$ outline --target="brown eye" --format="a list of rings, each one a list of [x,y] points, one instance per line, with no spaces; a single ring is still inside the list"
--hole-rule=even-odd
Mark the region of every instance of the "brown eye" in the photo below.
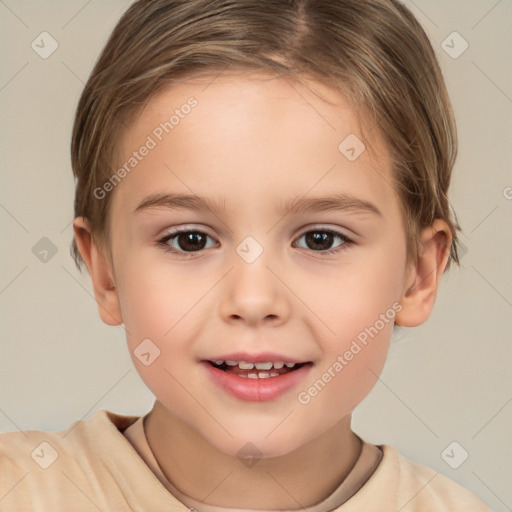
[[[207,247],[208,240],[210,237],[205,233],[193,230],[180,230],[172,233],[159,240],[159,244],[164,245],[167,250],[177,253],[189,253],[198,252]]]
[[[315,252],[321,252],[329,254],[337,252],[344,249],[344,246],[350,244],[351,240],[341,233],[335,231],[321,229],[313,230],[307,232],[298,239],[304,238],[306,247],[305,248],[313,250]],[[336,239],[340,240],[341,242],[337,244],[333,249],[332,247],[333,243],[335,243]]]
[[[177,241],[178,246],[183,250],[188,251],[194,251],[199,250],[204,248],[206,241],[206,237],[202,234],[198,232],[191,232],[189,233],[181,233],[175,237],[174,237]]]

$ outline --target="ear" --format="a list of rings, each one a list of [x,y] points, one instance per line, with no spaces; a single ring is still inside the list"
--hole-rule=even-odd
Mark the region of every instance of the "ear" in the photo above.
[[[400,301],[402,308],[396,315],[396,324],[401,326],[412,327],[420,325],[426,321],[430,315],[434,305],[440,280],[448,261],[452,238],[451,232],[446,222],[440,219],[436,219],[433,224],[422,231],[419,255],[417,261],[412,263],[409,267]]]
[[[105,257],[98,247],[92,235],[92,232],[87,221],[84,217],[76,217],[73,223],[73,227],[77,246],[85,262],[92,280],[95,298],[98,305],[99,314],[103,322],[108,325],[115,326],[119,325],[123,323],[120,306],[111,263]]]

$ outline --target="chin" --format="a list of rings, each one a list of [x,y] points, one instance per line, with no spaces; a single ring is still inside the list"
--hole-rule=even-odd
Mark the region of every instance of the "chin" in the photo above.
[[[234,437],[223,436],[220,439],[219,436],[212,437],[211,432],[201,433],[207,442],[226,455],[240,458],[251,457],[262,459],[268,459],[287,455],[299,449],[313,439],[316,436],[307,436],[304,431],[300,432],[292,431],[283,427],[276,429],[275,428],[279,421],[269,428],[255,428],[254,424],[244,429],[236,429],[230,430],[229,426],[226,427]]]
[[[216,448],[229,456],[236,457],[243,461],[251,458],[258,459],[269,459],[288,455],[300,447],[298,442],[288,445],[284,445],[279,442],[270,442],[267,440],[259,438],[259,439],[232,440],[231,442],[217,444]]]

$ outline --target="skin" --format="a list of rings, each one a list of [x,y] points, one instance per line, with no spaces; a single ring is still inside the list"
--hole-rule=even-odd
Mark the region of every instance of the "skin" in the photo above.
[[[448,226],[441,219],[422,231],[422,247],[418,260],[408,265],[406,255],[406,237],[398,196],[390,184],[392,173],[388,153],[376,130],[369,130],[368,149],[351,162],[337,148],[350,133],[364,140],[357,114],[341,94],[311,80],[308,88],[272,75],[239,73],[183,83],[164,90],[150,100],[122,136],[119,146],[119,161],[121,165],[171,113],[193,95],[199,103],[116,187],[112,195],[110,252],[102,252],[93,240],[86,218],[73,221],[77,244],[90,272],[101,319],[108,325],[124,324],[132,360],[143,381],[157,398],[144,424],[148,442],[165,475],[182,493],[210,504],[227,507],[297,509],[318,503],[334,490],[349,473],[360,453],[361,444],[350,428],[351,412],[372,389],[384,365],[393,328],[392,320],[307,404],[299,403],[297,394],[308,389],[350,346],[354,339],[395,304],[402,306],[394,321],[409,328],[425,322],[432,310],[451,241]],[[295,360],[313,362],[308,374],[298,386],[269,402],[248,402],[228,395],[211,382],[199,362],[238,350],[254,354],[266,351],[280,352]],[[355,209],[279,215],[273,211],[279,202],[298,197],[321,197],[335,193],[348,194],[373,204],[381,214]],[[226,213],[157,207],[133,213],[136,207],[149,193],[191,193],[225,203]],[[166,252],[157,241],[179,226],[198,230],[210,237],[201,250],[194,253],[184,241],[168,241],[178,253]],[[136,347],[147,337],[160,348],[160,356],[147,367],[133,354]],[[263,253],[249,265],[235,250],[248,235],[261,245]],[[354,241],[350,244],[335,236],[317,246],[304,236],[319,227],[333,229]],[[250,440],[262,456],[252,468],[242,464],[236,453]],[[326,103],[313,92],[319,92],[335,105]],[[338,249],[337,254],[322,254],[326,249]]]

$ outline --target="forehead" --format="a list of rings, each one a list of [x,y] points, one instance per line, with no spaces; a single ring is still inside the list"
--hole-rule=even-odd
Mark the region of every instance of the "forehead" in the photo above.
[[[275,125],[278,118],[284,122],[300,116],[303,120],[298,124],[304,126],[308,121],[314,128],[318,125],[336,131],[341,123],[360,130],[367,119],[361,111],[353,107],[344,91],[330,87],[315,79],[303,76],[299,82],[286,75],[278,75],[265,71],[249,72],[226,71],[219,74],[200,74],[185,78],[169,86],[164,87],[147,99],[124,135],[134,135],[139,129],[147,130],[147,124],[169,119],[174,111],[184,107],[192,96],[196,99],[204,116],[211,114],[219,116],[223,123],[231,119],[235,122],[250,118],[251,124],[261,126],[267,122]],[[122,143],[127,141],[122,137]]]
[[[123,204],[133,207],[137,199],[154,192],[160,186],[179,187],[182,192],[206,194],[223,187],[223,198],[235,194],[235,200],[257,196],[262,187],[277,196],[283,196],[285,182],[291,192],[304,193],[318,182],[317,188],[327,189],[345,173],[345,183],[357,181],[364,183],[369,192],[379,193],[385,183],[390,187],[391,173],[387,151],[378,131],[369,126],[361,112],[351,106],[345,95],[315,80],[309,80],[299,83],[288,78],[260,72],[196,76],[162,89],[147,102],[122,135],[119,141],[117,167],[124,166],[128,172],[116,189],[114,197],[123,189]],[[145,146],[150,147],[143,157],[136,155]],[[359,152],[363,151],[360,157],[353,160],[349,159]],[[337,172],[328,172],[335,166]],[[131,160],[134,165],[125,165]]]

